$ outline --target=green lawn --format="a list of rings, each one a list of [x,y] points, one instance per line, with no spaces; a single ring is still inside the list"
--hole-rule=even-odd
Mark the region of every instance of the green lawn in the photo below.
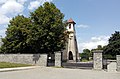
[[[30,66],[32,65],[22,64],[13,63],[5,62],[0,62],[0,68],[10,68],[19,67],[23,67]]]

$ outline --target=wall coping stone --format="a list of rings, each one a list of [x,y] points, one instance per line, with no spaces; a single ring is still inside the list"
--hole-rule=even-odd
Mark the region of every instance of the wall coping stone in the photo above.
[[[102,53],[104,51],[102,50],[94,50],[93,53]]]

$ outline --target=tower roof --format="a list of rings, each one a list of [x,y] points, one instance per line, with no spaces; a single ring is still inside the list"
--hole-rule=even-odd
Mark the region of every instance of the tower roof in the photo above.
[[[71,17],[67,22],[69,23],[73,23],[76,24]]]

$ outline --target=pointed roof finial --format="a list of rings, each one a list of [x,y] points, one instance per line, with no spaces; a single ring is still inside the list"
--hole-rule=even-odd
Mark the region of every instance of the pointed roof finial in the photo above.
[[[67,22],[69,23],[73,23],[76,24],[71,17]]]

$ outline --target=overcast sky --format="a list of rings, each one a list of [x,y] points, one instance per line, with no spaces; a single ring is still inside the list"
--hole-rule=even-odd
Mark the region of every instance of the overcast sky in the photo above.
[[[80,53],[84,48],[92,49],[97,47],[97,45],[103,45],[103,46],[108,44],[108,39],[111,35],[112,34],[116,31],[120,31],[120,0],[0,0],[0,36],[1,34],[3,38],[5,36],[5,32],[10,19],[19,14],[23,14],[23,15],[28,17],[29,16],[29,12],[34,11],[34,10],[45,2],[47,1],[55,3],[56,6],[63,12],[65,16],[64,20],[66,20],[70,18],[74,18],[73,19],[76,23],[76,27],[75,25],[77,38],[79,50]]]

